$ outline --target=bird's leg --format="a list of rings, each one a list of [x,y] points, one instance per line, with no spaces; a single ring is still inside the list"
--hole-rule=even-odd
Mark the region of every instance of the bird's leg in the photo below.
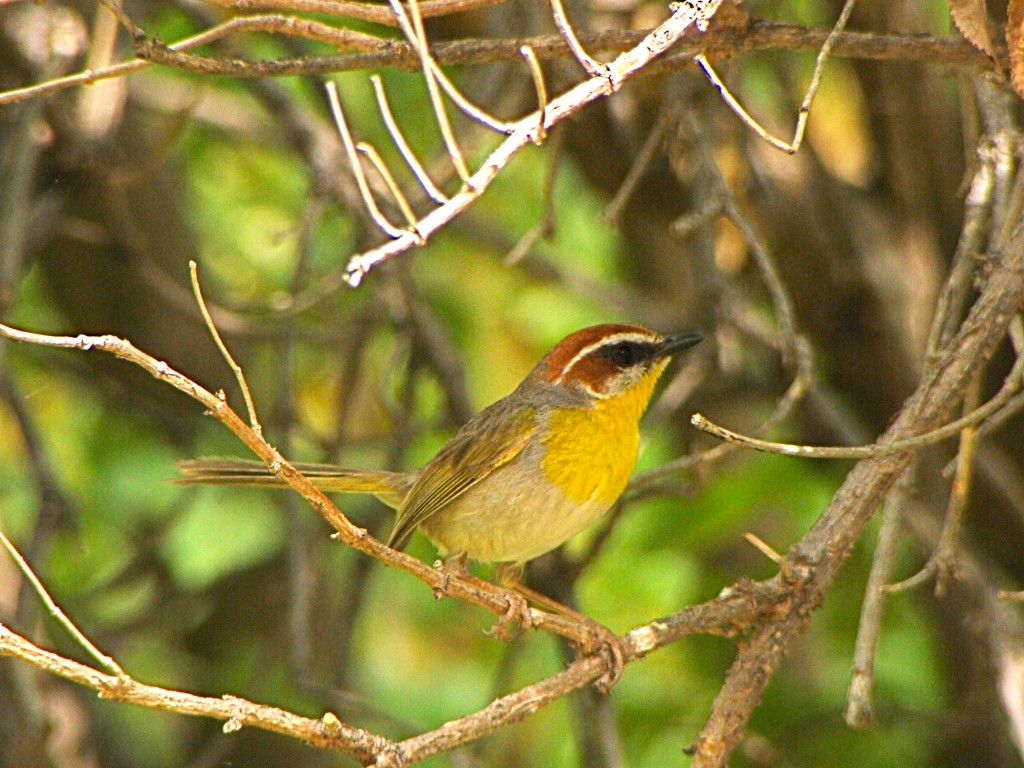
[[[488,635],[494,636],[503,641],[508,641],[514,638],[523,630],[533,626],[527,601],[523,596],[514,591],[498,588],[493,584],[469,573],[467,565],[467,557],[463,552],[446,555],[443,563],[435,563],[435,569],[443,573],[443,583],[434,588],[435,598],[440,599],[447,594],[450,575],[454,573],[483,591],[493,594],[498,593],[508,601],[508,606],[504,615],[487,631]]]
[[[508,609],[502,618],[490,629],[488,633],[504,641],[510,640],[526,629],[533,626],[528,603],[526,597],[517,591],[504,588],[502,592],[508,601]],[[499,583],[504,587],[507,585],[500,578],[504,568],[512,564],[503,563],[498,566]],[[518,566],[518,573],[522,572],[522,566]]]
[[[594,683],[600,692],[607,693],[620,678],[625,664],[625,652],[621,639],[608,628],[586,615],[524,585],[520,580],[523,570],[523,564],[503,563],[498,566],[497,577],[500,584],[520,596],[524,604],[528,601],[548,611],[565,617],[575,622],[585,631],[586,635],[578,641],[581,654],[586,655],[598,652],[606,653],[610,666],[608,672]]]

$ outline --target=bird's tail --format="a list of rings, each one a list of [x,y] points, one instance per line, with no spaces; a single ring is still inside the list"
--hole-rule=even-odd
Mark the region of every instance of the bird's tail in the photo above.
[[[415,480],[415,474],[388,471],[348,469],[326,464],[295,463],[293,465],[323,491],[361,493],[372,494],[389,506],[397,509]],[[229,458],[199,458],[178,463],[183,476],[173,479],[176,483],[186,485],[237,485],[275,487],[285,487],[285,483],[269,471],[266,465],[257,461]]]

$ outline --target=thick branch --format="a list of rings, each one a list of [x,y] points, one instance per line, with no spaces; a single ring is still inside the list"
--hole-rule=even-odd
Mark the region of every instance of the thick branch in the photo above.
[[[792,598],[783,615],[759,628],[740,651],[698,740],[695,768],[725,765],[729,755],[741,737],[747,720],[810,614],[819,605],[868,520],[910,462],[910,454],[864,459],[852,470],[817,523],[789,555],[789,571],[796,576]],[[1003,261],[993,270],[979,298],[955,338],[926,371],[919,386],[879,442],[884,444],[935,429],[960,401],[973,375],[985,364],[1005,335],[1009,322],[1024,302],[1024,221],[1017,226],[1003,254]]]
[[[301,739],[317,747],[345,752],[365,763],[373,762],[378,768],[411,764],[466,744],[520,720],[565,695],[599,678],[606,670],[602,659],[594,655],[579,658],[563,671],[492,701],[486,707],[396,744],[382,736],[343,724],[329,713],[318,719],[303,718],[290,712],[231,696],[206,697],[140,683],[127,676],[110,675],[42,649],[0,624],[0,655],[17,658],[41,669],[98,691],[104,697],[158,710],[224,720],[227,732],[251,726]],[[772,617],[788,599],[790,585],[783,579],[755,582],[745,579],[723,590],[716,598],[638,627],[622,638],[627,663],[685,636],[701,633],[732,636]]]

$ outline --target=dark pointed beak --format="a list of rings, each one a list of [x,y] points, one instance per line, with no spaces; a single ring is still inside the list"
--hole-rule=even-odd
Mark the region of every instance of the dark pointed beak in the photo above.
[[[671,356],[680,351],[692,347],[704,339],[701,335],[692,333],[686,333],[668,337],[656,352],[654,357],[660,357]]]

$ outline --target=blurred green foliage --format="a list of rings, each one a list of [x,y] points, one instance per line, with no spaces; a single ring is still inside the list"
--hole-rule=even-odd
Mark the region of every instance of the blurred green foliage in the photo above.
[[[311,530],[318,612],[338,611],[358,557],[327,540],[327,530],[306,507],[285,506],[285,493],[244,489],[186,489],[169,484],[175,461],[193,455],[243,455],[242,446],[183,395],[178,407],[192,437],[174,441],[146,413],[102,396],[73,352],[6,347],[6,360],[71,517],[59,520],[32,563],[58,601],[97,643],[142,681],[210,694],[232,693],[315,716],[335,708],[348,720],[397,738],[425,730],[484,706],[497,694],[559,671],[565,661],[556,641],[531,631],[508,647],[482,634],[494,618],[451,600],[436,601],[426,587],[401,573],[371,565],[365,604],[357,616],[343,696],[332,691],[330,627],[320,627],[310,689],[291,665],[284,563],[295,529]],[[578,587],[581,609],[618,632],[711,596],[740,577],[767,578],[775,567],[740,539],[749,530],[783,552],[807,530],[841,481],[843,466],[744,454],[695,483],[691,495],[655,497],[630,505]],[[509,392],[548,347],[571,330],[597,321],[628,320],[589,295],[503,264],[502,256],[540,217],[549,149],[531,148],[518,157],[473,210],[421,251],[399,260],[459,351],[472,401],[477,408]],[[899,767],[928,763],[935,706],[943,699],[930,624],[910,596],[894,597],[884,627],[877,678],[883,723],[874,729],[852,732],[841,721],[858,613],[870,556],[859,550],[755,715],[751,734],[784,745],[789,765]],[[283,143],[243,139],[212,126],[192,121],[174,143],[173,159],[183,172],[186,215],[200,243],[200,273],[210,301],[271,322],[281,297],[289,293],[314,182],[301,158]],[[694,636],[630,665],[611,696],[629,766],[678,765],[705,718],[735,650],[732,641]],[[411,354],[386,322],[371,333],[348,413],[341,414],[347,438],[329,458],[342,464],[378,467],[397,454],[391,440]],[[548,263],[602,287],[627,281],[618,233],[600,219],[604,201],[568,159],[562,161],[554,191],[557,231],[536,247]],[[104,753],[144,768],[184,765],[218,736],[217,725],[103,701],[94,710]],[[347,374],[339,346],[298,346],[289,361],[297,427],[290,434],[270,433],[271,442],[289,441],[296,458],[323,459],[322,446],[338,434],[339,377]],[[485,742],[478,753],[493,765],[574,765],[581,758],[564,700]],[[37,524],[39,493],[21,431],[9,409],[0,408],[0,525],[16,542],[27,547]],[[412,423],[400,462],[411,467],[429,457],[448,437],[443,388],[429,375],[414,378]],[[371,286],[338,292],[295,322],[298,332],[340,341],[381,296]],[[356,225],[332,207],[316,225],[308,266],[315,278],[335,271],[357,244]],[[266,415],[282,395],[278,353],[246,342],[242,358],[258,407]],[[34,274],[26,275],[11,324],[72,333]],[[364,74],[340,77],[344,98],[361,135],[385,144]],[[655,467],[681,454],[681,424],[647,424],[640,469]],[[407,120],[429,122],[420,77],[387,75],[393,106]],[[373,519],[373,503],[340,499],[358,522]],[[309,764],[343,764],[343,757],[302,753]],[[78,655],[49,623],[50,645]],[[769,76],[763,73],[765,101],[782,100]],[[181,16],[169,13],[157,27],[180,32]],[[430,562],[435,553],[419,539],[410,552]],[[735,766],[762,764],[749,750],[736,755]],[[413,132],[411,141],[426,149],[437,139]],[[471,222],[486,222],[490,238],[481,238]],[[570,554],[580,551],[592,533],[569,545]],[[147,82],[159,87],[163,73],[146,73]],[[451,755],[426,764],[453,765]],[[243,730],[233,740],[261,738]]]

